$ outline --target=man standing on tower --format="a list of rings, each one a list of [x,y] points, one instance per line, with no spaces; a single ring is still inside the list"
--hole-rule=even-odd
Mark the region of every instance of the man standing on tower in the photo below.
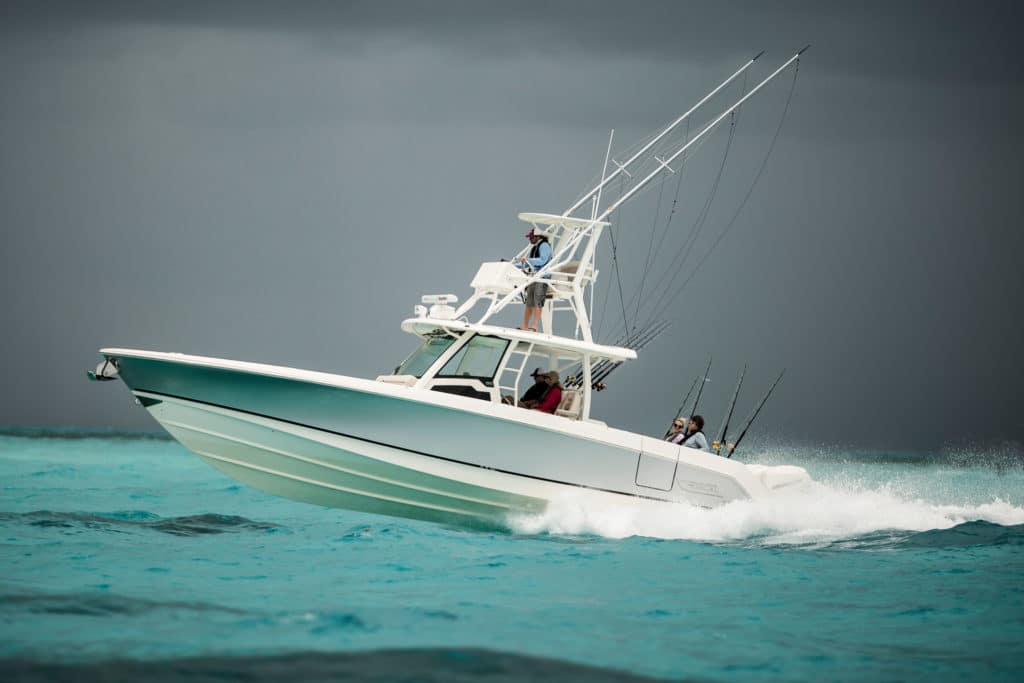
[[[528,273],[536,272],[545,266],[552,259],[552,249],[545,234],[532,228],[526,235],[532,246],[528,256],[518,258],[515,263],[516,267],[522,269]],[[540,281],[529,284],[525,291],[525,308],[523,324],[518,329],[536,331],[539,326],[547,290],[547,284]]]

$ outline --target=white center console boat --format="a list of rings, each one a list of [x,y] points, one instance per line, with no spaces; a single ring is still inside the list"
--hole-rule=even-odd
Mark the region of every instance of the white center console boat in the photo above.
[[[506,261],[482,264],[472,281],[473,294],[459,307],[455,295],[428,295],[401,328],[420,339],[420,347],[389,375],[365,379],[285,367],[162,352],[105,347],[94,379],[122,379],[145,408],[172,436],[212,466],[239,481],[271,493],[311,504],[471,526],[501,526],[510,514],[540,512],[555,498],[583,490],[612,502],[643,499],[710,507],[737,500],[765,497],[809,480],[802,468],[754,466],[610,426],[590,416],[596,370],[637,358],[634,348],[597,344],[592,337],[590,310],[596,277],[595,251],[608,217],[762,86],[797,59],[799,53],[685,143],[670,150],[655,146],[715,93],[750,66],[751,61],[629,159],[604,174],[600,183],[562,214],[523,213],[519,218],[549,236],[552,260],[534,273]],[[517,407],[514,401],[531,382],[528,371],[539,362],[568,378],[561,402],[554,414]],[[525,288],[536,281],[549,285],[540,332],[495,325],[494,316],[507,307],[519,305]],[[631,178],[630,189],[601,210],[602,191],[621,173]],[[555,317],[573,327],[571,336],[554,334]],[[574,215],[581,206],[589,209],[589,217]]]

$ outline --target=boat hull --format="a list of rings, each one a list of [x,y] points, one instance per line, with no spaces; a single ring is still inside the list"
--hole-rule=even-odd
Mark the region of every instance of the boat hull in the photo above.
[[[138,391],[152,414],[172,436],[215,468],[237,480],[266,492],[311,504],[463,525],[482,526],[502,525],[509,515],[543,511],[546,498],[556,492],[507,475],[405,452],[388,446],[220,407]]]
[[[233,361],[150,352],[104,350],[104,354],[117,360],[120,376],[152,414],[177,440],[225,474],[267,492],[313,504],[464,525],[503,526],[511,515],[541,512],[550,500],[582,490],[617,503],[632,497],[710,506],[769,493],[762,480],[742,464],[607,427],[466,398],[355,378]]]

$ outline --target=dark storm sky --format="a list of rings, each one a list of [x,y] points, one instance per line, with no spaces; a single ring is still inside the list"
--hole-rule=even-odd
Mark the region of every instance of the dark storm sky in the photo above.
[[[1020,11],[1015,3],[771,3],[7,2],[0,11],[0,194],[4,378],[0,425],[155,428],[122,387],[84,382],[101,346],[122,346],[246,359],[371,377],[391,368],[414,346],[397,327],[422,293],[452,291],[464,297],[479,262],[510,256],[523,243],[518,211],[562,212],[599,171],[609,128],[623,146],[676,116],[750,57],[765,48],[750,83],[809,42],[779,141],[743,213],[667,315],[675,324],[598,397],[597,416],[626,428],[658,434],[710,353],[716,364],[703,411],[716,426],[741,364],[752,364],[739,412],[745,413],[781,367],[789,372],[759,425],[761,434],[795,442],[919,449],[1024,440],[1022,289],[1024,59],[1019,52]],[[792,80],[787,74],[745,109],[694,258],[706,252],[746,193],[778,122]],[[723,157],[725,134],[717,134],[688,165],[669,245],[685,239]],[[625,285],[635,285],[647,253],[653,219],[629,207],[616,228]],[[614,297],[606,308],[608,329],[622,309]]]

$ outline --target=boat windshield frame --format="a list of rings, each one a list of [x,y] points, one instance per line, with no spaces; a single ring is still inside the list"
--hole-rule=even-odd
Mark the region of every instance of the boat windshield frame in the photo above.
[[[555,411],[563,416],[579,420],[590,420],[592,392],[591,371],[601,363],[618,363],[636,358],[636,351],[626,348],[600,345],[581,340],[448,318],[441,319],[420,316],[403,321],[402,329],[423,339],[452,338],[435,358],[431,367],[414,376],[403,369],[419,370],[419,366],[411,367],[413,358],[426,348],[426,342],[397,368],[394,375],[407,377],[409,381],[396,380],[416,388],[457,393],[447,387],[466,386],[475,389],[474,398],[483,398],[486,393],[491,403],[514,403],[521,390],[520,385],[522,378],[530,373],[525,363],[530,356],[548,357],[548,362],[540,365],[556,370],[565,380],[570,372],[574,375],[572,382],[566,384],[563,393],[574,392],[580,396],[575,409]],[[493,377],[442,374],[442,369],[476,336],[495,337],[508,342]],[[425,355],[420,362],[426,362]]]
[[[493,335],[475,333],[452,354],[437,371],[433,376],[439,379],[473,379],[478,380],[488,387],[492,386],[498,371],[502,366],[510,343],[509,339]],[[447,373],[444,371],[454,364],[461,365],[472,353],[477,347],[490,345],[494,341],[501,342],[486,350],[492,355],[486,360],[490,365],[490,374]]]
[[[420,379],[436,365],[437,361],[451,349],[452,345],[457,343],[463,335],[438,328],[422,335],[423,342],[397,366],[394,375],[410,375]]]

